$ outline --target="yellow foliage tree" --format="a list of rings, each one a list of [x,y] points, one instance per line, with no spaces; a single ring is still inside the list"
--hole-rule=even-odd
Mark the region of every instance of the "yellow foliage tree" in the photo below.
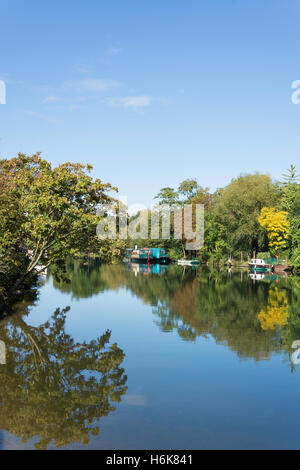
[[[288,310],[288,302],[285,290],[280,291],[277,287],[275,289],[271,289],[269,292],[268,304],[266,308],[261,310],[258,316],[261,326],[262,330],[273,330],[277,327],[281,327],[286,325],[289,313]]]
[[[289,222],[287,218],[288,213],[285,211],[277,211],[273,208],[262,207],[260,215],[258,218],[260,224],[266,231],[268,236],[270,249],[277,251],[286,248],[287,244],[288,235],[289,229]]]

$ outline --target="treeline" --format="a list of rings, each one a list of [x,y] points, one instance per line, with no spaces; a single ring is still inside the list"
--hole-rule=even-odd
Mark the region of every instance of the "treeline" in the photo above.
[[[205,209],[204,220],[204,246],[197,254],[203,262],[219,263],[227,261],[228,257],[239,258],[242,252],[245,259],[256,251],[256,255],[273,257],[277,254],[281,257],[288,257],[296,268],[300,269],[300,185],[295,166],[291,165],[280,181],[273,181],[269,175],[256,173],[242,175],[235,179],[227,186],[212,193],[206,188],[201,187],[195,179],[189,179],[182,182],[177,189],[170,187],[162,188],[156,197],[159,205],[165,206],[203,203]],[[166,248],[174,259],[189,255],[184,248],[186,239],[153,240],[149,237],[143,244],[151,246],[160,246]],[[139,240],[133,240],[129,245],[133,246]],[[171,226],[175,224],[171,214]]]

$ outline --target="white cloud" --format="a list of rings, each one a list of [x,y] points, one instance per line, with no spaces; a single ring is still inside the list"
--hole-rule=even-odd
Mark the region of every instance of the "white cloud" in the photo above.
[[[110,106],[114,107],[135,108],[147,107],[151,105],[153,100],[152,96],[146,95],[141,95],[137,96],[129,96],[121,98],[108,98],[106,103]]]
[[[52,109],[73,111],[74,110],[81,109],[85,99],[84,97],[66,97],[68,98],[58,96],[56,95],[49,95],[44,98],[43,102],[51,106]]]
[[[8,74],[4,73],[0,73],[0,79],[4,81],[7,84],[20,85],[24,83],[24,82],[18,79],[12,79]]]
[[[81,74],[84,74],[85,75],[90,73],[90,71],[89,67],[83,64],[79,64],[76,68],[77,72]]]
[[[82,92],[86,91],[91,92],[100,92],[108,90],[119,86],[119,83],[116,81],[107,79],[99,78],[90,77],[75,81],[70,84],[72,88],[74,88],[78,91]]]
[[[119,54],[122,50],[120,47],[116,47],[112,46],[113,47],[109,47],[107,51],[108,54],[111,55],[115,55]]]
[[[60,101],[62,100],[58,97],[54,95],[49,95],[51,96],[47,96],[44,100],[44,102],[51,103],[55,103]]]
[[[50,123],[55,123],[57,122],[55,118],[56,117],[51,116],[41,113],[34,111],[24,110],[26,111],[23,111],[26,115],[37,119],[46,121]]]

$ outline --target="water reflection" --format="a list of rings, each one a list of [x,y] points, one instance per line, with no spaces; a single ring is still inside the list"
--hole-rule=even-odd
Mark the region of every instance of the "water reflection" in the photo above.
[[[147,275],[152,274],[157,274],[157,275],[165,273],[169,267],[168,265],[164,265],[157,263],[150,264],[136,263],[126,263],[125,265],[127,270],[131,271],[132,272],[137,276],[139,274]]]
[[[268,303],[266,308],[262,309],[258,315],[261,326],[263,330],[274,330],[279,327],[283,327],[287,325],[289,313],[288,308],[288,303],[287,294],[285,290],[280,291],[278,287],[274,287],[269,290],[268,297]]]
[[[242,359],[252,358],[257,361],[268,358],[275,352],[284,352],[291,364],[290,358],[293,351],[291,347],[293,341],[300,339],[300,278],[265,274],[259,279],[254,279],[246,272],[234,272],[185,269],[176,265],[163,266],[164,270],[161,274],[151,271],[144,275],[143,265],[135,265],[134,268],[122,265],[110,266],[101,266],[96,262],[90,263],[88,268],[82,266],[79,261],[70,261],[67,269],[70,279],[70,283],[54,282],[57,288],[71,292],[75,298],[86,295],[89,289],[91,295],[106,290],[114,290],[125,287],[145,303],[150,304],[157,324],[161,331],[166,332],[176,331],[184,341],[195,341],[197,337],[212,336],[217,342],[228,346]]]
[[[29,301],[16,304],[13,309],[16,313],[0,322],[0,339],[6,346],[0,359],[0,427],[25,441],[38,435],[38,448],[47,448],[53,439],[56,447],[78,442],[99,448],[182,448],[227,448],[299,446],[297,399],[299,374],[291,375],[300,366],[300,278],[271,276],[267,275],[260,279],[251,279],[247,271],[213,271],[170,265],[164,271],[148,270],[148,266],[133,267],[124,265],[106,266],[94,261],[69,260],[65,270],[54,267],[45,287],[41,291],[39,305],[28,315]],[[57,297],[72,302],[72,311],[57,309],[49,321],[40,320],[39,314],[45,319],[45,307]],[[112,328],[113,337],[126,352],[126,363],[124,353],[116,344],[111,346],[109,330],[97,340],[92,340],[96,327],[101,333]],[[101,430],[100,437],[92,438],[99,430],[99,417]],[[131,381],[125,378],[124,363]],[[71,333],[66,334],[66,318]],[[120,399],[117,411],[112,413]],[[106,421],[100,418],[110,414]]]
[[[291,277],[291,273],[287,273],[283,272],[282,274],[277,274],[266,272],[268,273],[251,272],[249,273],[249,277],[255,284],[255,281],[260,281],[264,280],[268,282],[272,281],[276,281],[277,283],[283,280],[283,279],[287,279]]]
[[[56,446],[61,447],[74,442],[88,444],[91,435],[99,434],[99,423],[95,421],[115,410],[112,402],[119,402],[126,391],[127,378],[121,365],[125,356],[124,352],[115,344],[109,345],[111,333],[108,329],[101,337],[87,343],[77,343],[65,330],[65,322],[69,307],[56,310],[49,321],[37,327],[27,324],[20,314],[0,322],[0,337],[6,348],[6,359],[5,364],[0,365],[0,428],[22,438],[22,442],[26,442],[34,436],[38,436],[39,440],[35,448],[46,449],[53,439]]]

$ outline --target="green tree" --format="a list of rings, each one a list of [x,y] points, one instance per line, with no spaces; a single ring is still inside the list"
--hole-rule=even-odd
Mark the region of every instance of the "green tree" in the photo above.
[[[54,168],[38,154],[30,156],[19,154],[17,158],[0,160],[0,178],[5,180],[9,193],[8,201],[6,205],[10,212],[13,205],[12,214],[16,214],[17,223],[0,225],[1,247],[21,246],[31,251],[31,259],[15,284],[14,288],[21,284],[26,277],[35,270],[39,263],[48,266],[53,262],[59,259],[64,259],[69,255],[76,255],[85,249],[92,239],[96,237],[96,226],[100,219],[96,214],[96,210],[101,204],[112,202],[112,198],[107,195],[108,191],[113,189],[109,183],[103,184],[100,179],[93,180],[89,173],[92,167],[88,165],[65,163]]]
[[[290,232],[291,254],[291,262],[295,265],[296,269],[300,270],[300,185],[298,185],[298,190],[292,205],[291,210],[289,215],[290,227]]]
[[[200,188],[196,179],[187,179],[183,181],[179,184],[178,191],[179,196],[181,196],[183,200],[183,202],[189,200],[194,197],[195,197],[198,192]]]
[[[300,183],[300,176],[297,172],[295,165],[290,165],[290,167],[287,171],[287,173],[283,175],[283,180],[280,186],[280,208],[288,212],[288,218],[290,227],[289,234],[289,246],[291,261],[297,269],[300,269]]]
[[[169,187],[165,187],[160,190],[160,192],[153,198],[159,200],[159,205],[170,205],[178,203],[178,192],[173,189],[174,188]]]
[[[247,252],[258,251],[265,251],[268,245],[265,232],[258,222],[258,217],[263,207],[274,206],[278,200],[278,193],[269,176],[257,173],[252,175],[244,175],[234,180],[225,188],[221,192],[217,207],[217,219],[226,229],[226,243],[230,251],[237,253],[242,250]]]
[[[281,195],[280,204],[283,210],[290,212],[291,211],[300,186],[299,183],[300,179],[300,175],[297,174],[296,168],[294,165],[290,165],[290,168],[288,169],[286,174],[283,174],[283,181],[281,187]]]

